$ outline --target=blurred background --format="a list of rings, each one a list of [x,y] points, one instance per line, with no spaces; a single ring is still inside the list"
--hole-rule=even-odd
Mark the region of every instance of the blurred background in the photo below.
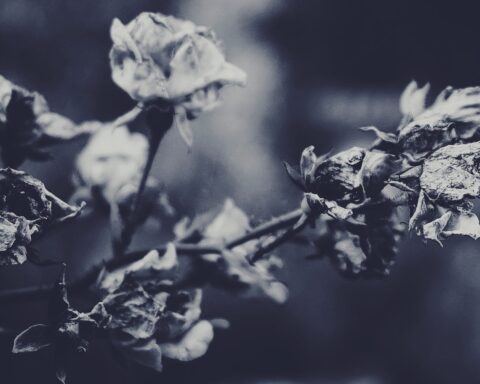
[[[79,122],[92,119],[109,121],[133,107],[129,97],[111,82],[108,59],[110,21],[116,16],[126,23],[142,11],[160,11],[213,27],[225,44],[228,59],[249,73],[249,85],[243,89],[228,89],[223,92],[223,107],[204,115],[192,123],[196,140],[190,154],[175,130],[169,132],[156,159],[154,174],[163,182],[179,215],[198,213],[220,205],[229,196],[256,220],[263,220],[295,207],[301,196],[284,174],[281,160],[296,163],[303,148],[314,143],[318,152],[367,144],[371,138],[356,128],[371,124],[392,131],[399,120],[398,97],[409,80],[432,83],[432,96],[448,84],[457,87],[480,85],[479,11],[474,3],[367,0],[363,1],[326,0],[81,0],[0,0],[0,73],[16,83],[45,95],[52,109]],[[124,368],[115,362],[104,345],[96,345],[73,366],[69,383],[335,383],[358,384],[404,383],[476,383],[480,374],[480,265],[477,244],[472,240],[448,241],[444,249],[411,237],[404,242],[390,278],[372,281],[346,281],[325,261],[305,261],[308,251],[297,246],[284,246],[279,253],[286,262],[281,276],[288,284],[292,295],[286,305],[276,305],[265,300],[242,300],[208,288],[205,297],[205,317],[227,317],[233,325],[229,331],[219,332],[206,356],[189,364],[167,363],[163,374]],[[94,213],[62,228],[37,245],[41,256],[68,260],[70,278],[75,278],[90,265],[110,254],[107,218]],[[0,335],[0,383],[53,383],[47,355],[15,356],[9,355],[13,334]],[[74,190],[70,181],[76,155],[84,143],[75,142],[54,150],[56,161],[43,164],[26,163],[23,168],[43,180],[52,191],[67,199]],[[9,303],[0,307],[0,326],[20,330],[45,318],[45,302]],[[24,266],[0,270],[0,289],[33,285],[55,279],[58,269]],[[167,224],[162,228],[148,227],[135,239],[134,248],[165,241],[171,232]]]

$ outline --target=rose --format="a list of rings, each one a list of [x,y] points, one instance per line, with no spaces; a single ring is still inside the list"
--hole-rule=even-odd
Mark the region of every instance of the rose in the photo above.
[[[108,204],[115,203],[120,190],[126,186],[139,183],[145,165],[148,148],[148,142],[145,136],[139,133],[131,133],[125,126],[117,127],[106,125],[94,134],[77,158],[77,177],[76,182],[83,190],[78,194],[99,194]]]
[[[189,118],[194,118],[201,112],[213,108],[218,102],[218,90],[226,85],[245,85],[246,75],[241,69],[226,61],[223,53],[212,31],[207,28],[197,26],[193,23],[157,13],[142,13],[125,26],[117,18],[112,22],[111,37],[113,41],[113,47],[110,53],[110,58],[113,81],[137,102],[147,102],[159,99],[178,107],[183,108]]]
[[[166,112],[160,120],[155,119],[154,125],[161,126],[167,124],[169,128],[173,120],[173,112],[175,112],[175,123],[188,147],[192,145],[193,135],[187,121],[195,118],[201,113],[215,108],[219,102],[219,90],[226,85],[245,85],[246,75],[242,70],[227,61],[212,31],[204,27],[199,27],[191,22],[156,13],[142,13],[125,26],[117,18],[113,21],[111,29],[113,44],[110,56],[113,81],[136,101],[147,106],[149,113],[156,109]]]

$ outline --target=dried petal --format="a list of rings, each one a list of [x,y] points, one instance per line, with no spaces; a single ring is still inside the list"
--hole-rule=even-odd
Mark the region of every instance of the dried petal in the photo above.
[[[433,153],[424,163],[423,171],[420,177],[420,183],[421,187],[429,197],[439,203],[448,204],[461,202],[465,197],[480,197],[480,142],[475,143],[451,145],[442,148]]]

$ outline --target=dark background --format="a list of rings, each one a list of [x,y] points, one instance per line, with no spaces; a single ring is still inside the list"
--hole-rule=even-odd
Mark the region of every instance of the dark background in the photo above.
[[[153,173],[164,183],[180,215],[197,212],[220,205],[225,197],[232,196],[240,207],[261,220],[295,207],[301,197],[283,174],[281,159],[295,163],[305,145],[315,144],[318,152],[366,144],[370,138],[356,129],[368,124],[392,131],[400,118],[397,100],[403,88],[411,79],[432,84],[432,96],[446,85],[458,86],[480,85],[479,8],[464,2],[377,1],[185,0],[179,1],[129,0],[0,0],[0,73],[15,82],[46,95],[52,109],[77,121],[96,119],[109,121],[132,107],[132,101],[111,82],[108,60],[109,26],[115,16],[126,22],[142,11],[160,11],[213,27],[225,44],[228,58],[249,73],[249,85],[244,89],[228,89],[223,93],[224,106],[194,122],[195,146],[190,155],[174,130],[161,145]],[[291,289],[291,298],[283,307],[264,300],[241,300],[211,289],[206,291],[205,316],[230,318],[233,328],[218,334],[206,356],[189,364],[169,363],[162,374],[119,366],[103,344],[96,345],[72,369],[69,383],[347,383],[364,384],[391,383],[476,383],[480,374],[480,260],[474,240],[449,241],[444,248],[412,238],[405,241],[390,278],[374,281],[347,281],[341,278],[327,262],[306,261],[307,249],[288,245],[279,252],[286,264],[282,276]],[[69,279],[79,275],[89,265],[109,254],[109,236],[106,217],[91,214],[57,231],[38,246],[41,255],[68,260]],[[0,383],[53,383],[47,354],[14,357],[9,353],[13,334],[0,335]],[[45,181],[49,188],[66,199],[73,191],[70,180],[76,154],[84,143],[74,143],[55,150],[56,161],[44,164],[27,163],[23,168]],[[3,305],[0,309],[0,325],[17,331],[44,319],[44,301]],[[0,289],[54,281],[57,269],[25,266],[0,270]],[[167,223],[162,229],[148,225],[133,246],[160,243],[170,236]]]

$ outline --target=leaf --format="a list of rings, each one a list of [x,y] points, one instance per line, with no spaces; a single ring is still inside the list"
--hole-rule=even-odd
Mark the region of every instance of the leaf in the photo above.
[[[307,183],[313,181],[317,157],[314,152],[314,146],[310,146],[305,148],[301,155],[300,166],[301,175],[303,179]]]
[[[105,273],[98,285],[102,289],[111,292],[118,288],[127,275],[132,279],[139,283],[144,283],[150,281],[157,285],[165,284],[170,285],[173,283],[174,271],[178,264],[176,250],[173,243],[168,243],[166,251],[164,255],[160,256],[159,252],[155,250],[150,251],[141,259],[135,262],[120,268]]]
[[[430,89],[430,84],[426,83],[422,88],[419,88],[416,81],[411,81],[407,86],[403,92],[400,98],[400,109],[403,115],[412,118],[414,118],[419,115],[425,110],[426,98],[428,93]]]
[[[441,245],[442,245],[441,241],[446,237],[456,235],[469,236],[475,240],[480,237],[480,225],[478,217],[473,213],[460,210],[449,211],[451,210],[445,212],[438,218],[423,225],[423,229],[422,234],[423,238],[435,241]]]
[[[267,297],[280,304],[285,302],[288,297],[288,290],[286,286],[274,278],[272,271],[279,268],[281,261],[277,258],[273,256],[267,256],[256,262],[252,265],[246,257],[251,253],[251,248],[256,249],[255,240],[254,244],[239,246],[214,257],[205,256],[203,259],[211,268],[209,280],[211,284],[238,294],[243,297]]]
[[[362,131],[367,132],[373,132],[377,137],[379,139],[385,142],[393,144],[397,144],[398,143],[397,138],[395,134],[389,133],[384,132],[373,126],[366,126],[368,127],[364,127],[358,128]]]
[[[12,353],[20,353],[35,352],[47,347],[52,344],[52,339],[50,338],[48,326],[43,324],[36,324],[31,326],[17,335],[14,341],[13,346]]]
[[[204,355],[207,351],[210,343],[213,339],[213,328],[210,322],[204,320],[197,323],[187,332],[186,332],[178,342],[164,343],[160,344],[164,356],[168,358],[183,361],[190,361],[198,358]]]
[[[183,140],[187,146],[190,151],[193,145],[193,132],[184,111],[178,108],[176,110],[174,122]]]
[[[423,191],[420,191],[419,197],[416,205],[415,210],[409,221],[408,231],[410,231],[416,228],[420,225],[429,220],[434,211],[434,208]]]
[[[221,211],[217,215],[209,224],[205,229],[202,236],[206,239],[201,243],[210,243],[214,242],[221,243],[226,242],[236,237],[246,234],[250,229],[249,219],[245,212],[238,207],[232,199],[226,199]]]
[[[125,345],[115,340],[113,341],[114,345],[121,349],[124,356],[133,361],[143,366],[153,369],[158,372],[161,372],[163,368],[162,359],[162,349],[154,339],[135,339],[126,349]]]
[[[327,214],[336,219],[341,220],[345,220],[353,215],[353,212],[349,209],[339,206],[336,202],[327,200],[322,198],[315,194],[311,193],[304,193],[304,199],[302,202],[302,206],[305,211],[308,212],[307,214],[313,213],[313,215],[317,216],[321,214]]]
[[[303,192],[305,189],[304,180],[301,174],[289,164],[288,163],[284,161],[283,164],[287,173],[287,174],[296,186],[299,187]]]
[[[440,238],[451,217],[452,212],[447,212],[439,218],[432,221],[423,225],[423,230],[422,232],[423,238],[435,241],[440,245],[442,245]]]
[[[57,221],[61,221],[74,216],[79,213],[80,208],[69,205],[47,190],[44,184],[38,180],[24,172],[11,169],[11,168],[0,169],[0,192],[4,197],[0,202],[0,209],[25,218],[31,221],[36,221],[42,223],[51,223]]]
[[[446,236],[459,235],[468,236],[476,240],[480,237],[480,225],[478,217],[474,213],[468,212],[462,212],[457,214],[453,214],[443,231],[443,235]]]
[[[423,171],[420,177],[420,186],[430,198],[440,203],[446,204],[457,203],[468,197],[474,198],[480,196],[480,142],[475,143],[451,145],[446,146],[436,151],[424,162]]]

